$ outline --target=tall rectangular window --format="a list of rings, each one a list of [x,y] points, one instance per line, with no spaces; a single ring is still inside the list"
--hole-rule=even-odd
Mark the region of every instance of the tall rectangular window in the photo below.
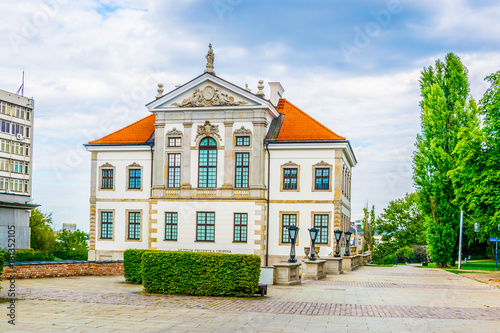
[[[282,214],[282,243],[291,243],[291,241],[289,237],[288,227],[295,226],[296,226],[297,219],[297,215],[295,214]]]
[[[3,171],[9,171],[10,161],[8,159],[4,159],[0,158],[0,170]]]
[[[283,189],[297,189],[297,168],[284,168],[283,171]]]
[[[104,189],[113,189],[113,169],[102,169],[102,184],[101,188]]]
[[[0,177],[0,190],[7,190],[9,187],[9,180],[8,178]]]
[[[10,122],[2,120],[0,120],[0,132],[6,133],[10,133]]]
[[[314,217],[314,228],[318,229],[319,230],[316,238],[316,243],[321,244],[328,244],[328,234],[329,220],[329,216],[326,214],[315,214]]]
[[[19,179],[11,179],[11,189],[12,191],[21,192],[23,191],[23,180]]]
[[[197,234],[196,241],[208,241],[212,242],[215,241],[215,212],[197,212]]]
[[[236,146],[249,146],[250,144],[250,137],[248,136],[238,136],[240,137],[236,137]]]
[[[141,189],[141,169],[129,169],[129,189]]]
[[[181,147],[181,138],[179,137],[170,137],[172,138],[168,138],[168,147]]]
[[[177,235],[178,217],[178,213],[174,212],[169,212],[165,213],[165,240],[177,240]]]
[[[129,220],[128,229],[128,239],[135,240],[139,240],[140,238],[140,229],[141,213],[139,212],[129,212],[128,215]]]
[[[113,237],[113,212],[101,212],[101,239],[112,239]]]
[[[10,141],[6,140],[1,140],[0,138],[0,150],[4,152],[10,152]]]
[[[330,169],[328,168],[316,168],[315,171],[315,189],[329,189]]]
[[[249,186],[249,153],[236,153],[236,159],[235,182],[235,187],[238,188],[248,188]]]
[[[180,175],[181,159],[181,155],[180,153],[177,153],[173,154],[168,154],[168,187],[171,188],[176,188],[180,187]]]
[[[248,217],[246,213],[235,213],[234,216],[234,242],[247,242],[247,221]]]
[[[215,188],[217,185],[217,142],[212,138],[208,137],[203,139],[200,143],[199,148],[199,170],[198,187],[203,188]]]

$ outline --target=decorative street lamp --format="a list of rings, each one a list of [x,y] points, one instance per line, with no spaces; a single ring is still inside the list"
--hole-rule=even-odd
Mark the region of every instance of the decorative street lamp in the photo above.
[[[336,248],[336,252],[334,256],[335,257],[340,257],[340,240],[343,232],[341,231],[343,230],[336,230],[334,231],[335,235],[335,238],[337,243]]]
[[[474,230],[477,234],[480,230],[480,226],[479,222],[475,222],[474,225]]]
[[[350,256],[350,240],[352,233],[350,231],[346,231],[348,232],[345,232],[345,237],[346,247],[344,256]]]
[[[311,245],[310,257],[309,260],[314,261],[316,260],[315,255],[315,243],[317,235],[319,230],[315,228],[310,228],[312,229],[308,229],[309,231],[312,244]]]
[[[290,259],[287,261],[290,263],[296,263],[297,260],[295,258],[295,244],[298,233],[299,228],[295,226],[290,226],[289,228],[288,226],[289,237],[291,241]]]

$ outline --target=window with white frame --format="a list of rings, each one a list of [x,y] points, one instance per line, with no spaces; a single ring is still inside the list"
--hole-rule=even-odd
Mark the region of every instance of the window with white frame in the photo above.
[[[23,162],[15,160],[12,160],[11,163],[11,170],[12,172],[21,173],[23,172]]]
[[[6,140],[0,139],[0,151],[5,152],[10,152],[10,148],[11,144],[9,140]]]
[[[0,178],[0,190],[7,190],[9,187],[9,178],[1,177]]]
[[[21,143],[17,142],[12,142],[12,152],[13,154],[24,155],[24,151],[23,146],[25,146]]]
[[[10,133],[10,127],[11,123],[7,121],[3,120],[0,120],[0,132],[5,133]]]
[[[10,161],[9,159],[2,159],[4,158],[0,159],[0,171],[9,171]]]
[[[23,180],[21,179],[11,179],[11,190],[17,192],[22,192],[23,190]]]

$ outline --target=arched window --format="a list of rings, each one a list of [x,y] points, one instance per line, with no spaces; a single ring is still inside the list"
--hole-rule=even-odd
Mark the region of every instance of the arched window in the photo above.
[[[215,188],[217,185],[217,143],[213,138],[207,137],[200,142],[199,149],[199,170],[198,187],[203,188]]]

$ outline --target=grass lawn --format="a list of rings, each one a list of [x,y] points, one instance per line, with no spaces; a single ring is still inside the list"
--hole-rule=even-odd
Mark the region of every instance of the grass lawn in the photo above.
[[[374,267],[391,267],[394,265],[392,264],[381,264],[379,265],[375,264],[368,264],[365,266]]]
[[[488,271],[495,271],[495,261],[493,260],[477,260],[475,261],[468,261],[468,264],[462,263],[461,268],[463,270],[467,270]],[[436,268],[436,263],[429,263],[427,267],[422,266],[418,266],[418,267],[429,268]],[[453,271],[458,270],[458,264],[447,269],[448,270]]]

